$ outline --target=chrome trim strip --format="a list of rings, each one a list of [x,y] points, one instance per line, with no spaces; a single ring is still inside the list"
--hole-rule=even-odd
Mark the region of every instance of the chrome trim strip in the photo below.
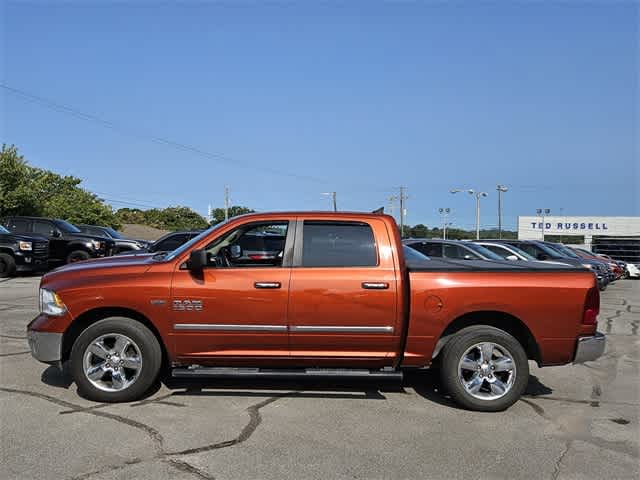
[[[174,330],[196,330],[219,331],[262,331],[285,332],[287,331],[287,325],[262,325],[240,324],[174,324]]]
[[[325,332],[348,333],[393,333],[395,327],[391,326],[309,326],[303,325],[305,326],[291,326],[289,331],[302,333]]]

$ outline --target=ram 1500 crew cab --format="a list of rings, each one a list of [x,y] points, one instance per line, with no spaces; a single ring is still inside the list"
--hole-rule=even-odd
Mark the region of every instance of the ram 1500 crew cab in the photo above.
[[[399,233],[393,217],[378,214],[304,212],[253,214],[237,217],[209,229],[172,252],[91,260],[63,267],[44,276],[40,286],[40,314],[27,326],[32,355],[41,361],[60,365],[67,361],[81,395],[102,402],[132,401],[144,395],[164,371],[175,377],[359,376],[401,378],[403,371],[438,365],[445,389],[465,408],[490,411],[505,409],[516,401],[527,385],[530,359],[543,366],[595,360],[604,350],[604,337],[596,332],[600,296],[591,271],[556,265],[534,266],[504,262],[413,259],[406,263]],[[278,253],[252,261],[242,250],[243,237],[271,235],[285,239]]]

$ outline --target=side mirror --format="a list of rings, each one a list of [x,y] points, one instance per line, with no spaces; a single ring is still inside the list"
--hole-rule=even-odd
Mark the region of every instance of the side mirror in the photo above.
[[[465,254],[463,258],[465,259],[463,260],[472,260],[474,259],[471,255],[467,254]]]
[[[188,263],[189,270],[196,272],[201,272],[207,264],[207,254],[205,250],[201,249],[198,249],[191,251]]]
[[[59,230],[55,229],[56,230],[52,230],[51,235],[54,238],[60,238],[61,236],[61,232]]]
[[[515,255],[509,255],[504,259],[511,261],[517,261],[520,259]]]
[[[240,245],[236,244],[229,246],[229,255],[231,259],[237,259],[241,257],[242,257],[242,249]]]
[[[549,257],[547,254],[543,253],[538,253],[536,256],[537,260],[544,261],[549,259]]]

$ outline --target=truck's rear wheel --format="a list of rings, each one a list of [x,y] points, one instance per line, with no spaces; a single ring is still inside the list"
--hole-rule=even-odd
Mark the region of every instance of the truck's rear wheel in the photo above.
[[[73,345],[70,360],[71,372],[81,395],[98,402],[126,402],[141,398],[154,384],[160,371],[162,356],[160,345],[152,332],[139,322],[125,318],[107,318],[93,324],[81,333]]]
[[[14,275],[16,271],[16,264],[14,259],[10,254],[0,253],[0,278],[10,277]]]
[[[529,370],[527,356],[521,344],[511,335],[499,329],[488,326],[475,326],[463,330],[456,334],[445,346],[442,353],[441,374],[443,385],[456,402],[466,408],[479,411],[500,411],[509,407],[518,400],[525,389],[529,379]]]

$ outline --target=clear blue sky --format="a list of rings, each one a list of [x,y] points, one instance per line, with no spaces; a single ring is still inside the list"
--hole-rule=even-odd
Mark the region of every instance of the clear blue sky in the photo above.
[[[31,164],[84,178],[84,185],[120,207],[129,202],[152,206],[187,205],[205,214],[208,203],[222,204],[224,184],[230,184],[233,202],[258,209],[327,209],[330,203],[320,192],[337,190],[340,209],[371,210],[385,204],[398,185],[408,186],[408,223],[438,224],[437,207],[450,206],[455,224],[470,227],[474,224],[474,201],[467,195],[447,193],[453,187],[479,188],[491,193],[483,202],[482,225],[496,225],[496,183],[511,187],[504,199],[506,224],[514,227],[517,215],[533,214],[538,206],[566,214],[639,215],[638,120],[639,87],[638,4],[633,2],[493,2],[482,5],[441,2],[323,4],[299,1],[288,5],[268,5],[257,2],[183,2],[173,5],[144,2],[6,2],[0,7],[2,83],[114,123],[116,128],[64,113],[0,88],[0,141],[16,144]],[[151,136],[185,144],[222,157],[208,156],[150,140]]]

